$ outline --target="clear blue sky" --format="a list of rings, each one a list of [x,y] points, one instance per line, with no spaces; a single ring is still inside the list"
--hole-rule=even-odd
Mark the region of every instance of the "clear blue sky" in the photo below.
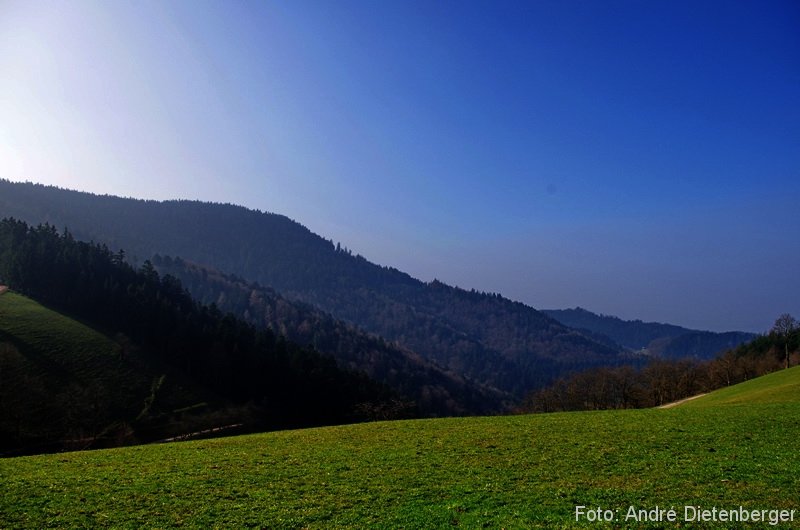
[[[584,307],[598,312],[717,330],[766,330],[782,311],[800,317],[800,4],[795,1],[496,1],[82,2],[0,1],[0,176],[90,191],[146,198],[191,198],[236,203],[286,215],[378,263],[396,266],[419,278],[500,293],[538,308]]]

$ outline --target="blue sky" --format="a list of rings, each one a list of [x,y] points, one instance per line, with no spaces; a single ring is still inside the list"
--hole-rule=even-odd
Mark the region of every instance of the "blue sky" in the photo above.
[[[286,215],[378,263],[396,266],[419,278],[500,293],[538,308],[584,307],[602,313],[717,330],[766,330],[783,311],[800,317],[800,8],[796,2],[487,1],[95,2],[5,1],[0,3],[0,176],[91,191],[146,198],[192,198],[235,203]]]

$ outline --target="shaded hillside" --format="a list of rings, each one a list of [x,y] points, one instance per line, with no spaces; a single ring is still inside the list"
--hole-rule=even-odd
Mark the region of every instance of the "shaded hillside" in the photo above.
[[[388,388],[369,379],[363,374],[339,369],[333,359],[288,341],[268,330],[257,330],[249,324],[194,301],[173,276],[160,277],[148,261],[137,271],[105,247],[77,241],[68,233],[60,234],[51,226],[31,228],[18,220],[0,220],[0,278],[13,289],[61,311],[72,315],[133,347],[139,347],[160,365],[168,367],[171,374],[189,381],[206,395],[218,396],[232,404],[252,409],[255,419],[254,428],[269,428],[328,424],[355,421],[366,417],[363,410],[379,409],[395,396]],[[76,359],[80,354],[69,349],[61,354],[60,361],[54,363],[48,348],[42,365],[69,380],[86,367]],[[31,342],[9,328],[4,338],[14,347],[4,355],[23,367],[30,364],[30,359],[43,357],[29,347]],[[58,328],[42,318],[32,336],[55,333],[48,341],[59,342]],[[60,400],[61,385],[42,385],[44,401]],[[111,378],[107,387],[124,392],[125,386]],[[124,364],[129,359],[122,345],[116,363]],[[103,411],[112,406],[112,402],[96,398],[96,403]],[[129,419],[131,410],[112,414],[115,420]],[[12,417],[26,412],[16,409],[4,411]],[[124,403],[141,403],[141,395]],[[108,355],[94,354],[109,364]]]
[[[628,349],[636,351],[643,350],[648,354],[666,358],[687,358],[708,359],[725,350],[730,349],[755,338],[755,334],[742,332],[732,332],[718,333],[707,331],[699,331],[668,324],[645,322],[639,320],[627,321],[613,316],[599,315],[579,307],[573,309],[561,310],[543,310],[543,312],[567,326],[588,331],[595,334],[604,335]]]
[[[666,358],[677,358],[688,357],[700,359],[709,359],[726,350],[734,348],[751,340],[757,336],[753,334],[742,332],[726,332],[720,333],[705,331],[693,331],[665,341],[654,341],[646,348],[651,354]]]
[[[44,307],[31,299],[10,292],[0,296],[0,451],[30,451],[70,448],[74,449],[144,440],[180,433],[225,421],[224,414],[208,415],[211,401],[219,402],[212,393],[203,391],[133,345],[122,335],[112,339],[82,323]],[[173,413],[177,410],[191,410],[193,413]]]
[[[461,375],[519,396],[567,371],[599,365],[620,363],[621,351],[608,344],[599,343],[529,307],[495,295],[466,291],[437,282],[423,283],[395,269],[378,266],[322,238],[285,217],[236,206],[185,201],[154,202],[95,195],[36,185],[0,181],[0,215],[14,215],[32,222],[48,221],[60,227],[67,226],[79,237],[126,249],[129,258],[147,259],[157,253],[178,256],[270,286],[288,298],[308,302],[341,319],[400,344]]]
[[[503,410],[502,400],[509,398],[498,391],[481,387],[443,370],[435,364],[406,349],[388,343],[382,338],[364,333],[353,326],[338,320],[308,304],[284,298],[272,289],[248,282],[242,279],[210,268],[188,263],[179,258],[156,256],[152,261],[159,272],[177,277],[194,297],[202,303],[215,304],[220,310],[231,313],[255,325],[267,328],[288,339],[334,357],[342,367],[363,371],[373,379],[382,382],[415,401],[421,413],[442,415],[488,413]]]

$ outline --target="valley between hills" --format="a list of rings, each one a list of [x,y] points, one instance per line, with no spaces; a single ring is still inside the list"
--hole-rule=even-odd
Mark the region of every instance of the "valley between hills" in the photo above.
[[[0,467],[7,486],[0,508],[0,525],[7,527],[135,526],[143,520],[154,527],[483,527],[664,526],[664,520],[639,520],[667,505],[693,508],[666,526],[717,527],[723,521],[687,519],[705,509],[781,512],[800,508],[785,492],[796,490],[800,462],[789,448],[800,424],[798,356],[800,333],[794,319],[785,314],[767,334],[715,333],[599,315],[580,309],[540,311],[500,295],[418,280],[394,268],[376,265],[284,217],[231,205],[180,201],[140,201],[0,180],[0,425]]]
[[[800,30],[800,2],[515,1],[0,0],[0,530],[64,528],[159,529],[717,529],[800,528],[800,214]]]

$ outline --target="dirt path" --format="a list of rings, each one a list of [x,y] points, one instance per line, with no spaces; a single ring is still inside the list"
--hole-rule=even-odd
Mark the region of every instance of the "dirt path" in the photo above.
[[[241,427],[245,424],[239,423],[230,425],[222,426],[185,434],[156,441],[155,443],[163,443],[189,440],[201,436],[205,436],[211,434],[218,434],[222,432]]]
[[[701,394],[695,395],[681,400],[662,405],[657,408],[661,409],[666,409],[674,407],[684,403],[698,398],[706,395],[706,392]]]

